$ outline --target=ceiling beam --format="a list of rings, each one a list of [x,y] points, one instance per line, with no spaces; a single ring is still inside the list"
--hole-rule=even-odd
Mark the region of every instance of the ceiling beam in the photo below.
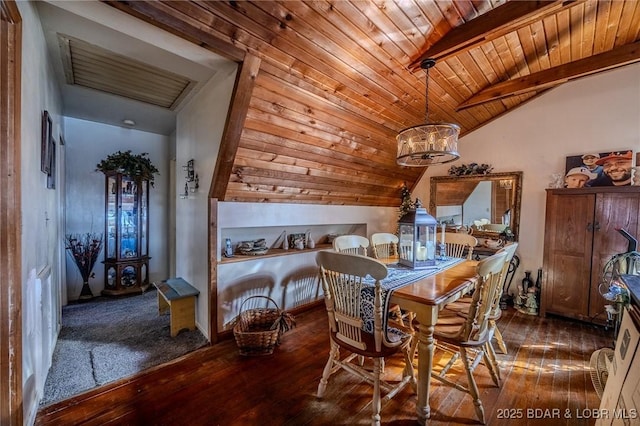
[[[408,67],[413,71],[419,69],[421,61],[428,58],[439,60],[465,52],[471,49],[529,25],[533,22],[539,21],[550,15],[554,14],[583,2],[583,0],[555,1],[510,1],[453,29],[435,43],[424,53],[412,62]]]
[[[247,113],[261,62],[260,58],[247,54],[239,69],[233,91],[231,103],[223,133],[208,197],[224,201],[235,158],[238,148]]]
[[[238,62],[242,61],[245,52],[231,43],[219,38],[212,34],[212,30],[208,28],[193,17],[187,16],[171,7],[171,2],[147,1],[126,1],[102,0],[102,2],[180,37],[192,42],[232,61]]]
[[[456,109],[457,111],[488,102],[507,97],[550,88],[568,81],[634,63],[640,61],[640,42],[635,42],[603,53],[521,77],[499,83],[484,89],[460,104]]]

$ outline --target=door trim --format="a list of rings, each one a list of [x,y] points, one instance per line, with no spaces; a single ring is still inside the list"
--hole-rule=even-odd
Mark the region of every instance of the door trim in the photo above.
[[[21,86],[22,20],[16,2],[12,0],[0,0],[0,147],[0,236],[0,345],[0,424],[18,426],[23,425],[22,382],[22,325],[21,214],[21,182],[20,178],[21,148],[20,124],[21,120]]]

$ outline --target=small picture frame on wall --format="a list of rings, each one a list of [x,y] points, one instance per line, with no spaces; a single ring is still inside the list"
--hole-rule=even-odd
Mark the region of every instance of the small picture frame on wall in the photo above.
[[[49,158],[50,162],[49,167],[49,172],[47,175],[47,189],[55,189],[55,185],[56,163],[56,145],[55,141],[52,137],[50,141],[49,152]]]
[[[624,186],[631,185],[631,179],[634,159],[633,150],[629,149],[614,151],[592,152],[566,157],[566,167],[564,181],[564,188],[571,188],[594,187],[603,186]]]
[[[50,172],[50,164],[51,166],[50,150],[52,138],[52,120],[48,112],[49,111],[44,110],[42,118],[41,141],[41,171],[49,176]]]

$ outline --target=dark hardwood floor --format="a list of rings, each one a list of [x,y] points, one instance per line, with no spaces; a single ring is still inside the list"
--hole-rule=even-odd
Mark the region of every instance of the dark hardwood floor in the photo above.
[[[324,399],[315,398],[316,388],[328,355],[328,333],[324,308],[321,306],[296,316],[297,327],[283,336],[283,342],[272,355],[261,357],[240,357],[233,339],[196,351],[170,363],[40,409],[36,425],[277,425],[370,425],[371,387],[348,373],[339,371],[331,378]],[[593,350],[612,345],[612,333],[592,325],[556,318],[543,318],[521,314],[510,308],[498,323],[509,348],[508,355],[498,354],[503,381],[500,389],[494,386],[485,367],[480,364],[475,373],[489,425],[592,425],[596,422],[588,414],[600,404],[590,379],[589,360]],[[432,415],[429,425],[478,424],[470,396],[433,380],[431,399]],[[412,425],[416,423],[415,409],[416,397],[410,388],[406,389],[382,407],[382,422],[386,425]],[[400,376],[400,357],[387,360],[386,373],[389,377]],[[456,377],[462,383],[467,383],[463,373]]]

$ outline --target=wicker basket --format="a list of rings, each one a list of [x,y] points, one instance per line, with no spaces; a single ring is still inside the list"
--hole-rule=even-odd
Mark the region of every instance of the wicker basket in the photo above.
[[[275,301],[269,297],[265,296],[251,296],[243,301],[240,307],[240,311],[233,329],[234,335],[239,351],[240,355],[267,355],[272,354],[275,346],[279,343],[281,331],[280,322],[283,315],[285,315],[278,307]],[[265,298],[273,304],[276,308],[254,308],[243,311],[243,307],[245,303],[254,298]]]

